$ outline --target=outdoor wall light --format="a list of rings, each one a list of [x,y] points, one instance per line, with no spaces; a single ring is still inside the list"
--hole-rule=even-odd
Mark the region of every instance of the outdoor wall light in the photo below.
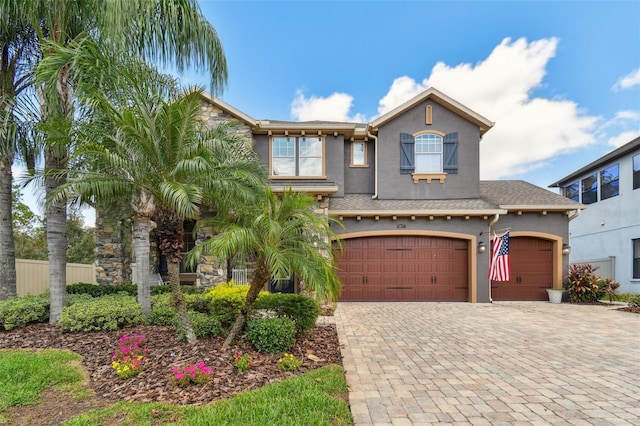
[[[487,245],[482,241],[481,240],[478,244],[478,252],[481,253],[485,253],[487,249]]]
[[[565,242],[562,247],[562,254],[565,255],[569,255],[571,251],[571,247],[567,244]]]

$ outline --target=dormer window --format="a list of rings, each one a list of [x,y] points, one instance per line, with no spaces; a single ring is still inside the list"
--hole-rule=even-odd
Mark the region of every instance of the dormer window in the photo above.
[[[271,137],[270,166],[271,178],[324,178],[324,138],[321,136],[308,137],[302,136]]]

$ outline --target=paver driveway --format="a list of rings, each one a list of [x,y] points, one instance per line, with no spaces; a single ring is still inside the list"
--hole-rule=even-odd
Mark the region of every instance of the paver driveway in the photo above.
[[[640,425],[640,315],[613,310],[607,307],[535,302],[502,302],[489,304],[442,303],[340,303],[335,314],[339,338],[342,346],[351,407],[356,425],[462,424],[485,425],[513,424],[532,425],[566,424],[571,425]]]

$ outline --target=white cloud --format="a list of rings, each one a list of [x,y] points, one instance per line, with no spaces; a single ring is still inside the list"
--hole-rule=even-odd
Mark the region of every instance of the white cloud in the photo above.
[[[611,147],[617,148],[627,143],[640,136],[640,128],[635,130],[627,131],[621,133],[608,139],[608,145],[613,146]]]
[[[613,87],[613,90],[616,91],[630,88],[636,86],[640,85],[640,67],[625,76],[621,77],[616,83]]]
[[[357,114],[353,116],[349,116],[349,112],[352,106],[353,101],[353,97],[345,93],[334,93],[326,97],[319,97],[313,96],[306,98],[300,89],[291,105],[291,114],[294,120],[301,121],[323,120],[328,121],[366,122],[365,117],[361,114]]]
[[[625,120],[640,121],[640,113],[636,111],[628,110],[625,110],[617,112],[615,117],[616,119]]]
[[[491,53],[486,59],[474,65],[464,63],[452,67],[440,62],[433,67],[430,76],[419,83],[407,76],[396,78],[387,94],[379,101],[378,113],[383,114],[429,87],[434,87],[497,124],[485,135],[481,144],[481,178],[486,179],[496,179],[520,174],[544,166],[546,161],[557,155],[570,152],[595,142],[593,133],[599,117],[583,115],[575,102],[569,100],[537,98],[532,96],[533,91],[542,84],[548,62],[555,54],[558,43],[556,37],[529,42],[523,38],[513,41],[507,37]]]

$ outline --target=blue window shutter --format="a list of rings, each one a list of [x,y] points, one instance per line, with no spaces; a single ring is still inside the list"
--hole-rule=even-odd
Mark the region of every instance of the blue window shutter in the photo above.
[[[445,173],[458,174],[458,134],[459,133],[456,132],[445,135],[443,141],[443,153],[444,157],[443,166],[443,170]]]
[[[410,134],[404,133],[400,133],[400,174],[412,174],[415,169],[415,165],[414,152],[415,142],[414,137]]]

